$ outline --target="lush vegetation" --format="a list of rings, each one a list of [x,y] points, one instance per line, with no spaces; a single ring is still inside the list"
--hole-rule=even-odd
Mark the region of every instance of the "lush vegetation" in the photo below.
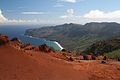
[[[107,40],[99,41],[95,43],[90,46],[85,50],[82,52],[87,53],[100,54],[102,55],[106,53],[111,52],[115,50],[120,49],[120,38],[115,38],[117,39],[111,39]]]
[[[106,53],[106,55],[108,58],[117,59],[118,60],[119,59],[120,61],[120,49],[118,50],[116,50],[112,52]]]

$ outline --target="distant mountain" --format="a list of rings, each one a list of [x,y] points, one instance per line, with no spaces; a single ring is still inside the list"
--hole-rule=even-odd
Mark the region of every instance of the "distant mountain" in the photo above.
[[[45,38],[51,40],[55,40],[59,42],[63,47],[69,50],[76,51],[80,51],[85,49],[92,44],[97,41],[107,39],[113,38],[120,37],[120,24],[114,22],[108,23],[107,22],[99,23],[91,22],[93,23],[88,23],[84,25],[78,24],[72,24],[74,23],[59,25],[55,26],[41,27],[43,28],[30,29],[26,30],[25,35],[33,36],[36,37],[40,37]]]

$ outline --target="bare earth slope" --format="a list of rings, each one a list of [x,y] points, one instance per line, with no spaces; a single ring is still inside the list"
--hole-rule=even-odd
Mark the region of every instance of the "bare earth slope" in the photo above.
[[[65,63],[65,62],[54,58],[46,54],[39,54],[35,53],[31,55],[27,53],[23,52],[19,50],[17,50],[7,45],[3,46],[0,46],[0,80],[89,80],[89,76],[85,72],[74,69],[72,64]]]

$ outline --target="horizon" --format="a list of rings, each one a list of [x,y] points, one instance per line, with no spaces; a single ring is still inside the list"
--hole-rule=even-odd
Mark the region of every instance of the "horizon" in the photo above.
[[[74,24],[83,25],[91,23],[96,23],[100,24],[105,23],[115,23],[120,24],[119,22],[88,22],[83,24],[81,23],[67,23],[53,24],[36,24],[24,23],[26,24],[22,23],[20,24],[16,23],[10,24],[4,23],[0,23],[0,27],[3,26],[3,27],[6,26],[15,26],[13,27],[18,26],[26,26],[27,27],[28,26],[41,27],[56,26],[67,24]]]
[[[99,0],[101,1],[95,0],[59,0],[48,0],[50,1],[42,0],[24,0],[26,1],[20,0],[22,1],[15,0],[11,0],[11,2],[10,2],[7,0],[0,0],[0,25],[32,25],[56,25],[68,23],[83,24],[89,23],[92,22],[115,22],[120,23],[120,4],[119,6],[120,1],[114,0]],[[107,6],[106,3],[109,3]]]

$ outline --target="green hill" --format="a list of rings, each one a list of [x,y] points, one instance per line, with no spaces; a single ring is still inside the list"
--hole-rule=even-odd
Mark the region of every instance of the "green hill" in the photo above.
[[[113,23],[102,22],[104,23],[99,23],[91,22],[93,23],[88,23],[84,25],[78,24],[72,24],[74,23],[59,25],[55,26],[41,27],[43,28],[30,29],[26,30],[25,35],[29,35],[30,36],[44,38],[50,40],[55,40],[57,41],[65,48],[72,51],[80,51],[84,50],[89,46],[97,41],[101,40],[108,39],[116,37],[120,37],[120,24],[112,22]]]

